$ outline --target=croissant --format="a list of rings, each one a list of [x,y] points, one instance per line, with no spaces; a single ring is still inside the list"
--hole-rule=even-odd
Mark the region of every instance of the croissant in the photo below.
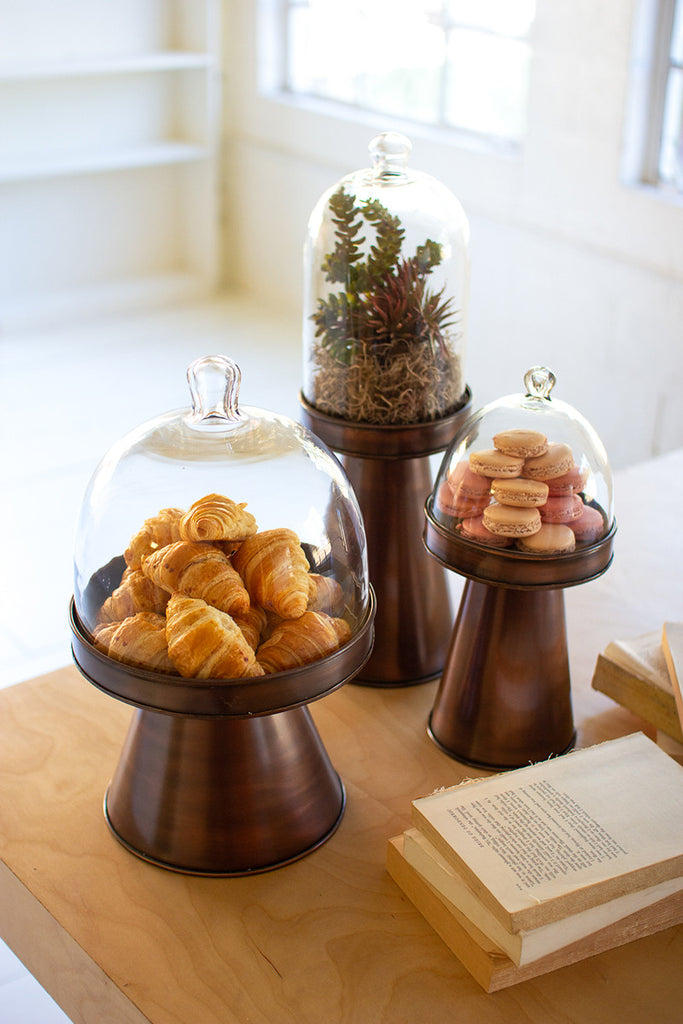
[[[351,629],[345,620],[331,617],[322,613],[307,611],[299,619],[284,621],[275,628],[268,640],[263,642],[257,652],[257,660],[267,674],[304,665],[324,657],[330,654],[349,640],[351,635]]]
[[[249,611],[250,605],[249,595],[239,575],[225,555],[212,545],[200,542],[178,541],[143,558],[142,572],[157,585],[170,593],[179,592],[189,597],[199,598],[218,609],[229,614],[244,615]]]
[[[127,568],[124,573],[120,584],[104,602],[98,614],[98,623],[120,622],[126,618],[132,616],[138,612],[153,612],[163,615],[169,595],[166,591],[157,586],[138,569]]]
[[[246,511],[246,503],[237,503],[227,497],[217,494],[209,494],[193,503],[180,521],[180,539],[194,541],[241,541],[257,532],[257,524],[253,515]]]
[[[132,568],[140,568],[142,558],[156,550],[180,539],[179,528],[179,523],[183,513],[183,509],[173,508],[165,508],[160,511],[157,516],[145,520],[143,527],[131,539],[129,545],[124,554],[126,564]]]
[[[263,609],[256,605],[252,604],[248,612],[243,615],[234,615],[233,619],[242,632],[250,646],[255,651],[266,632],[267,622],[267,616]]]
[[[166,631],[169,655],[181,676],[200,679],[248,677],[263,675],[263,669],[256,663],[254,652],[245,639],[240,629],[230,616],[208,605],[205,601],[176,593],[171,596],[166,609]]]
[[[232,558],[232,564],[242,578],[252,600],[268,611],[273,611],[284,619],[296,619],[306,611],[309,594],[309,564],[295,532],[286,528],[263,531],[246,539]]]
[[[308,610],[322,612],[335,617],[341,616],[345,606],[344,594],[340,585],[334,578],[315,573],[309,573],[309,587]]]
[[[175,673],[175,668],[169,657],[166,634],[166,620],[164,616],[151,612],[140,612],[117,623],[113,623],[97,628],[94,635],[97,644],[109,654],[109,656],[125,663],[162,672]]]

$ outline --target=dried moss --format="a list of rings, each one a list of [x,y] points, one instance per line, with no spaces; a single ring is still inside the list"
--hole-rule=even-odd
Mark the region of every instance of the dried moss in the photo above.
[[[437,356],[423,345],[416,344],[407,350],[391,355],[391,345],[384,346],[383,358],[378,358],[376,353],[358,354],[351,365],[340,364],[328,350],[319,345],[315,351],[316,371],[313,386],[313,404],[322,412],[356,422],[365,422],[378,425],[407,424],[432,421],[456,410],[461,403],[464,387],[461,359],[449,351]]]

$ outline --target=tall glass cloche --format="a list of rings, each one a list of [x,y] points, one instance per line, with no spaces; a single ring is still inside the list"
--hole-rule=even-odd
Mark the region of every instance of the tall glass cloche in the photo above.
[[[411,143],[403,134],[385,131],[370,142],[371,166],[345,176],[321,196],[309,219],[304,255],[304,399],[319,412],[353,422],[386,425],[425,423],[450,415],[465,402],[465,362],[469,292],[469,225],[464,210],[452,192],[433,177],[409,166]]]

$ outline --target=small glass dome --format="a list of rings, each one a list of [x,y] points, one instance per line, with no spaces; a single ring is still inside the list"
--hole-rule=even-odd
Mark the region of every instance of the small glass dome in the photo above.
[[[465,356],[469,295],[469,225],[462,206],[451,191],[431,176],[407,166],[412,144],[403,134],[385,131],[370,142],[372,166],[346,176],[321,196],[310,217],[304,251],[304,341],[303,396],[319,412],[354,422],[389,425],[429,422],[451,414],[463,404],[466,395]]]
[[[187,371],[192,406],[162,414],[128,433],[107,452],[90,481],[82,505],[76,540],[74,608],[83,632],[106,657],[146,670],[195,678],[242,678],[288,670],[321,658],[347,644],[367,618],[370,600],[365,533],[355,495],[337,458],[305,427],[276,414],[238,404],[240,369],[226,357],[211,356],[195,361]],[[230,633],[238,653],[222,656],[219,649]],[[139,638],[129,625],[134,619],[140,627]],[[175,629],[171,639],[171,610]]]
[[[588,548],[606,538],[614,526],[612,475],[605,450],[593,427],[573,407],[550,395],[556,381],[553,372],[544,367],[532,367],[524,376],[525,392],[507,396],[480,409],[466,422],[445,453],[428,506],[428,517],[441,528],[441,534],[494,552],[523,559],[561,559]]]

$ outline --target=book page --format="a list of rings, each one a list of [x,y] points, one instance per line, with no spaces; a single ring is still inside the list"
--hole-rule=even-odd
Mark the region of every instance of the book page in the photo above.
[[[623,876],[639,876],[630,887],[637,889],[683,872],[683,770],[643,734],[634,734],[528,767],[472,782],[414,801],[415,824],[422,827],[439,848],[471,882],[478,882],[509,912],[514,913]],[[583,906],[603,900],[595,893]]]

